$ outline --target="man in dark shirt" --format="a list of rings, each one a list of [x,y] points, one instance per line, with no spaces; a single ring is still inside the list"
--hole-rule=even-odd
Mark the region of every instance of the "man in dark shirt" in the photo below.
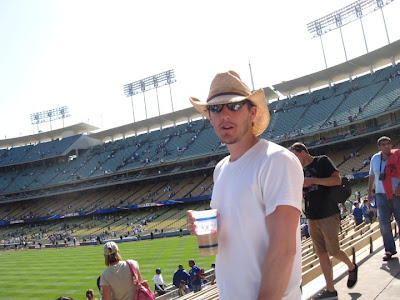
[[[182,279],[183,280],[187,286],[189,284],[189,280],[190,276],[184,269],[182,264],[179,264],[178,269],[174,274],[173,277],[173,284],[178,288],[180,287],[180,283]]]
[[[344,262],[349,267],[349,275],[347,285],[350,288],[354,287],[357,281],[357,277],[358,267],[350,261],[347,255],[340,247],[338,237],[340,222],[340,212],[337,203],[329,197],[330,193],[329,186],[341,185],[341,180],[338,170],[330,158],[324,155],[314,157],[310,155],[305,145],[301,143],[295,143],[289,148],[299,159],[303,167],[304,175],[304,181],[303,190],[305,202],[306,215],[308,219],[310,235],[312,239],[316,253],[319,257],[320,265],[326,281],[326,289],[322,291],[315,299],[337,299],[337,292],[335,289],[333,281],[333,271],[330,259],[330,255]]]

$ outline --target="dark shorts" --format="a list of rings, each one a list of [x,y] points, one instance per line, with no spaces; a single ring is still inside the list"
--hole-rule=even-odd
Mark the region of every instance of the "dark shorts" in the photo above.
[[[313,220],[308,220],[309,226],[309,232],[313,242],[315,251],[317,255],[323,253],[327,253],[332,256],[337,255],[340,250],[339,239],[338,235],[339,231],[340,223],[340,214],[336,214],[329,217],[321,219]]]

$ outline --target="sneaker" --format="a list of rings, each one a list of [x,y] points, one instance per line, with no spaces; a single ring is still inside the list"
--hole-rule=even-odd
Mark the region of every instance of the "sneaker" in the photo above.
[[[383,261],[387,261],[391,259],[393,255],[397,254],[397,251],[396,250],[392,252],[388,251],[386,251],[384,256],[382,257]]]
[[[347,287],[349,288],[353,288],[356,285],[358,276],[358,268],[357,264],[355,264],[355,268],[351,271],[349,271],[348,279],[347,283]]]
[[[338,294],[336,290],[332,292],[331,292],[326,289],[322,290],[316,297],[312,298],[312,300],[324,299],[329,300],[334,300],[338,299]]]

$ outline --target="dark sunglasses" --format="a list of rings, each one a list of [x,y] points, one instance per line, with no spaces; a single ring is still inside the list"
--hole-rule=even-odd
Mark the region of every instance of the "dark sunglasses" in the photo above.
[[[244,101],[232,103],[221,104],[211,105],[207,105],[206,108],[207,110],[212,112],[215,113],[220,113],[223,109],[224,105],[225,106],[231,111],[237,111],[241,109],[246,103],[250,103],[251,106],[252,104],[250,100],[244,100]]]
[[[295,150],[295,151],[300,152],[304,150],[305,152],[305,148],[302,147],[302,146],[296,145],[298,146],[290,146],[289,149],[290,151]]]

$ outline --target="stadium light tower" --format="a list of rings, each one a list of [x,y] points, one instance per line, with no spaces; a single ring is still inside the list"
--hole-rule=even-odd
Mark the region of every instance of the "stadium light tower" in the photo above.
[[[158,92],[158,88],[163,85],[169,85],[170,91],[171,102],[172,112],[173,110],[172,94],[170,84],[176,82],[174,72],[174,70],[172,69],[140,80],[124,85],[124,92],[126,96],[131,98],[133,117],[135,123],[135,119],[133,101],[132,97],[140,92],[143,93],[146,119],[147,119],[147,110],[146,103],[145,92],[155,88],[156,90],[158,109],[158,112],[161,116],[160,110]]]
[[[124,91],[126,95],[126,96],[130,97],[131,101],[132,108],[133,120],[135,123],[135,118],[133,102],[133,95],[138,94],[136,93],[138,92],[134,91],[132,83],[124,86]]]
[[[325,67],[327,68],[326,59],[322,39],[322,35],[338,28],[339,28],[346,60],[347,62],[347,56],[341,28],[359,18],[361,26],[367,53],[368,53],[368,49],[362,19],[365,16],[379,9],[381,10],[386,32],[388,43],[390,43],[383,11],[383,7],[395,0],[387,0],[386,3],[382,0],[358,0],[353,3],[348,5],[343,8],[307,24],[307,29],[313,38],[320,37],[323,54],[325,62]]]
[[[46,122],[50,122],[50,126],[50,130],[52,130],[52,124],[51,122],[54,120],[62,119],[63,123],[63,129],[64,127],[64,120],[65,118],[70,116],[68,106],[65,106],[58,108],[44,111],[30,114],[31,124],[33,125],[37,125],[37,129],[39,133],[39,124],[42,123]]]

